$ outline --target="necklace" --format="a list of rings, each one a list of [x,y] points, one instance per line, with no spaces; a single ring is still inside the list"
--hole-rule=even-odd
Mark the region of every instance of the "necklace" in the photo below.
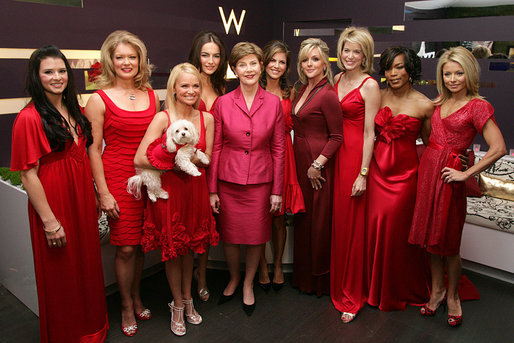
[[[132,100],[136,100],[136,97],[134,93],[132,93],[129,95],[129,99]]]

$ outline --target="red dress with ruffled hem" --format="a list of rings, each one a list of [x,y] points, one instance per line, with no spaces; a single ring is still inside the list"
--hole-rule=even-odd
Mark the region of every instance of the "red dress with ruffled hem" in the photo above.
[[[105,142],[105,146],[102,156],[105,178],[109,191],[114,197],[120,209],[120,215],[118,219],[108,218],[110,230],[110,243],[117,246],[132,245],[138,245],[141,239],[144,214],[145,200],[136,198],[127,192],[127,180],[135,174],[134,157],[138,147],[146,131],[156,112],[155,96],[152,89],[148,89],[149,106],[146,110],[138,111],[129,111],[119,108],[108,96],[103,90],[96,91],[105,103],[104,130],[103,135]]]
[[[13,128],[11,170],[28,170],[39,165],[38,177],[43,187],[50,208],[65,230],[67,245],[61,248],[49,248],[41,219],[29,200],[28,209],[38,298],[40,329],[40,341],[56,343],[83,342],[95,343],[104,341],[109,327],[105,297],[94,186],[84,138],[79,136],[78,144],[67,142],[64,150],[55,152],[51,149],[42,125],[40,116],[32,102],[17,115]]]
[[[144,252],[161,249],[161,260],[166,261],[191,252],[202,254],[208,245],[218,245],[219,235],[215,228],[216,224],[212,213],[204,168],[199,168],[203,175],[195,177],[178,170],[170,170],[161,175],[162,188],[169,193],[169,199],[158,199],[155,203],[148,199],[145,214],[145,219],[141,244]],[[202,112],[200,110],[201,128],[199,143],[195,146],[202,151],[206,149],[205,128]],[[164,135],[152,143],[146,151],[155,151],[155,146],[166,140]]]
[[[293,121],[291,115],[291,98],[281,99],[281,103],[283,110],[285,122],[285,155],[284,178],[283,204],[281,210],[273,214],[276,216],[284,215],[284,213],[293,213],[291,214],[305,212],[304,198],[297,178],[293,146],[291,135],[291,131],[293,130]]]

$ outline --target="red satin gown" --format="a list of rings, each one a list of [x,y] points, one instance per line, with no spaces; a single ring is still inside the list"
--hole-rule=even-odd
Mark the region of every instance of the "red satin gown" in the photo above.
[[[284,178],[283,204],[280,211],[276,212],[275,216],[285,215],[283,213],[293,213],[291,214],[305,212],[305,208],[303,196],[296,174],[296,165],[294,157],[293,143],[291,137],[291,132],[293,129],[293,121],[291,115],[291,98],[281,100],[285,123],[285,155]]]
[[[120,209],[120,215],[118,219],[109,218],[110,236],[111,244],[119,246],[140,244],[142,233],[145,203],[145,199],[137,199],[127,192],[127,182],[129,178],[135,175],[134,156],[148,126],[156,113],[155,95],[152,89],[148,89],[149,106],[146,110],[138,111],[129,111],[119,108],[102,89],[97,92],[105,103],[104,132],[105,147],[102,156],[105,178],[109,190],[114,197]]]
[[[377,306],[383,311],[404,310],[407,304],[418,305],[426,303],[429,298],[429,284],[430,272],[428,260],[424,250],[408,243],[408,237],[413,216],[417,182],[418,160],[416,141],[422,126],[422,120],[403,114],[393,115],[389,107],[384,107],[377,114],[375,120],[376,139],[367,182],[367,202],[368,262],[368,269],[371,273],[369,277],[370,281],[368,303],[373,306]]]
[[[40,116],[32,102],[17,115],[14,123],[12,137],[12,151],[11,170],[28,170],[39,165],[38,176],[44,189],[49,206],[65,230],[67,245],[61,248],[52,248],[48,246],[41,219],[30,202],[28,205],[31,237],[38,297],[40,329],[40,342],[62,343],[79,342],[103,342],[107,336],[108,323],[101,258],[95,194],[84,138],[79,136],[78,144],[67,142],[64,150],[56,152],[52,151],[42,125]]]
[[[361,169],[365,110],[364,101],[360,92],[360,88],[367,80],[372,78],[368,77],[356,88],[350,91],[340,102],[343,113],[343,142],[335,158],[333,218],[331,261],[331,287],[330,292],[333,303],[337,310],[356,314],[366,302],[368,293],[367,266],[366,252],[367,246],[365,220],[367,191],[359,197],[351,197],[352,187]],[[338,88],[339,79],[335,86],[336,93]]]
[[[154,202],[147,198],[147,206],[145,212],[145,221],[141,243],[144,252],[161,249],[161,260],[166,261],[191,252],[201,254],[205,252],[208,245],[217,245],[219,237],[211,210],[204,167],[199,169],[203,175],[195,177],[178,170],[170,170],[161,175],[162,187],[169,195],[169,199],[158,199]],[[203,113],[200,110],[200,119],[201,125],[200,138],[196,148],[202,151],[206,150],[205,129]],[[146,151],[154,151],[155,145],[160,145],[167,140],[165,135],[152,143]],[[147,155],[152,164],[158,166],[158,162],[154,164],[152,155]],[[168,127],[170,122],[168,114]]]

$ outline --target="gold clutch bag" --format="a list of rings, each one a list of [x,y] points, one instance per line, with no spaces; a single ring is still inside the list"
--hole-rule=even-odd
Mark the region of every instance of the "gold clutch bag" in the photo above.
[[[507,200],[514,201],[514,181],[506,180],[501,179],[480,173],[479,176],[479,186],[482,193],[489,196],[493,197]]]

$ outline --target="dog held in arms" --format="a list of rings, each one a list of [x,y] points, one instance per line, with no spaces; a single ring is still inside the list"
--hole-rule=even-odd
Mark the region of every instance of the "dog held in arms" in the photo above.
[[[200,162],[206,165],[210,163],[208,157],[201,151],[196,149],[195,146],[199,140],[199,135],[193,123],[187,120],[182,119],[172,122],[166,132],[166,149],[171,153],[176,152],[175,163],[176,168],[192,176],[200,176],[201,174],[196,165],[191,162],[191,158],[196,155]],[[146,185],[148,196],[152,202],[156,202],[157,198],[168,199],[168,193],[162,188],[160,175],[165,171],[150,169],[144,169],[136,168],[136,175],[128,179],[127,191],[139,199],[141,196],[141,189],[142,185]],[[177,151],[177,145],[181,146]]]

